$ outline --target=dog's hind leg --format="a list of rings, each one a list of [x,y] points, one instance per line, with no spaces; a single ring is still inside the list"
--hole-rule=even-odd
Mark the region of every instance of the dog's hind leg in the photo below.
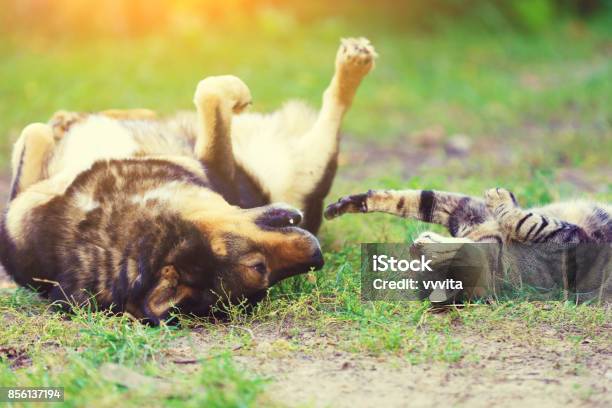
[[[12,181],[9,199],[11,202],[18,194],[45,177],[44,167],[49,156],[52,152],[55,142],[53,136],[53,130],[49,125],[40,123],[34,123],[25,127],[14,146],[11,160],[12,174]]]
[[[323,105],[321,109],[319,121],[315,126],[321,126],[328,121],[327,126],[332,126],[337,131],[343,116],[351,105],[354,96],[362,80],[365,76],[374,66],[374,61],[377,55],[373,47],[367,39],[363,38],[354,39],[343,39],[336,56],[335,65],[335,72],[330,84],[324,93],[323,100]]]
[[[335,65],[335,72],[330,84],[323,94],[323,103],[317,118],[311,129],[300,139],[298,147],[299,157],[296,178],[299,182],[301,192],[305,194],[303,206],[305,214],[304,225],[308,230],[316,232],[320,224],[324,197],[328,194],[336,171],[339,142],[339,132],[343,117],[350,107],[356,92],[362,80],[374,66],[374,61],[377,55],[373,47],[367,39],[363,38],[356,39],[343,39],[336,56]]]
[[[61,139],[69,131],[72,126],[82,122],[92,115],[101,115],[111,119],[120,120],[153,120],[157,119],[157,115],[154,111],[146,109],[110,109],[95,113],[77,112],[61,110],[54,113],[49,122],[50,126],[52,127],[54,136],[56,141]]]
[[[213,173],[224,181],[231,183],[234,179],[236,168],[231,139],[231,131],[232,113],[241,113],[251,102],[251,95],[247,86],[238,78],[233,75],[207,77],[199,83],[195,92],[194,101],[197,111],[197,134],[195,146],[195,155]]]
[[[303,148],[309,159],[322,156],[326,162],[330,155],[337,155],[339,140],[338,136],[343,117],[350,107],[358,87],[365,76],[374,66],[374,61],[377,55],[373,47],[366,38],[357,39],[343,39],[336,56],[335,65],[335,72],[330,84],[323,94],[323,103],[317,119],[310,131],[301,140]]]

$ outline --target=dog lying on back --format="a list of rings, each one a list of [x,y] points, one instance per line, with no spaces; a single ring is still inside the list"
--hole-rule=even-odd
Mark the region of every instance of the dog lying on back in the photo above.
[[[526,275],[521,281],[540,288],[549,288],[555,285],[555,280],[563,280],[561,287],[564,291],[576,294],[578,302],[592,299],[612,301],[612,207],[606,204],[581,201],[551,204],[540,208],[524,209],[519,207],[513,193],[501,188],[486,190],[484,200],[459,194],[428,190],[378,191],[371,190],[366,193],[347,196],[328,206],[325,212],[326,218],[331,219],[346,213],[364,213],[381,212],[441,225],[447,228],[452,237],[442,236],[434,232],[424,232],[414,241],[411,253],[435,252],[427,255],[438,264],[451,260],[464,244],[475,243],[497,244],[502,253],[494,257],[483,257],[485,271],[472,282],[473,292],[467,295],[482,296],[493,289],[500,274],[509,269]],[[565,257],[568,251],[574,251],[572,261],[576,261],[576,247],[582,252],[580,275],[566,267],[562,270],[555,271],[557,262]]]
[[[198,83],[194,100],[197,112],[164,119],[147,110],[110,111],[94,114],[58,112],[48,124],[27,125],[14,147],[12,164],[13,177],[11,197],[0,228],[0,260],[18,284],[35,288],[50,299],[79,304],[93,299],[98,307],[131,314],[155,324],[167,318],[173,308],[185,314],[208,315],[219,301],[261,300],[267,288],[286,277],[323,267],[323,258],[315,235],[321,222],[324,196],[328,193],[336,170],[340,125],[360,83],[374,65],[375,50],[364,38],[343,40],[336,57],[335,72],[318,113],[303,104],[292,101],[271,115],[239,114],[252,102],[249,88],[234,76],[209,77]]]

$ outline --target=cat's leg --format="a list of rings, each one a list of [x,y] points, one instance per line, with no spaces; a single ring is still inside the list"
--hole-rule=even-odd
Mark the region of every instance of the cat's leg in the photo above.
[[[45,170],[45,165],[55,145],[52,128],[49,125],[40,123],[34,123],[25,127],[14,146],[11,159],[12,177],[11,189],[9,200],[12,201],[18,194],[22,192],[30,186],[44,178]]]
[[[461,281],[461,288],[448,288],[435,287],[427,296],[433,304],[441,304],[454,303],[464,297],[469,298],[490,296],[495,294],[494,279],[500,267],[500,247],[498,241],[492,238],[481,238],[477,241],[466,237],[447,237],[429,231],[421,233],[414,241],[410,249],[411,255],[416,258],[422,256],[427,260],[431,261],[431,272],[423,272],[422,281],[432,280],[445,281],[450,278],[456,286]],[[478,236],[490,235],[489,231]],[[480,245],[486,243],[495,245]],[[424,288],[424,282],[420,283]]]
[[[420,234],[413,242],[411,249],[413,251],[417,250],[421,253],[427,252],[428,259],[432,259],[435,263],[442,263],[453,259],[457,251],[462,248],[464,244],[474,243],[474,241],[468,238],[462,238],[443,236],[434,232],[427,231]]]
[[[382,212],[405,218],[410,218],[427,222],[448,226],[450,216],[462,202],[467,203],[468,197],[455,194],[430,190],[369,190],[368,192],[341,197],[337,202],[329,205],[325,211],[325,217],[331,219],[347,213],[363,213]]]
[[[325,212],[325,217],[331,219],[346,213],[361,213],[382,212],[387,213],[405,218],[409,218],[437,224],[447,227],[452,236],[465,237],[472,233],[478,232],[478,238],[486,237],[485,231],[490,230],[491,234],[496,235],[494,225],[490,223],[491,220],[482,200],[459,194],[429,190],[371,190],[366,193],[351,195],[340,198],[337,202],[328,206]]]
[[[536,211],[525,210],[519,207],[513,194],[507,190],[502,188],[488,189],[485,194],[485,201],[489,211],[496,219],[507,238],[520,242],[545,243],[575,243],[590,242],[589,238],[585,231],[579,226],[548,215],[541,214]]]
[[[213,172],[225,182],[233,182],[236,169],[231,140],[231,132],[232,114],[242,112],[252,101],[249,89],[239,78],[230,75],[208,77],[198,83],[194,98],[197,111],[197,134],[195,146],[195,156]]]
[[[444,262],[453,259],[456,252],[462,248],[466,244],[501,244],[496,231],[490,229],[490,225],[484,225],[481,231],[479,226],[475,226],[473,231],[465,237],[450,237],[441,235],[434,232],[428,231],[421,233],[414,241],[412,247],[416,249],[422,249],[428,246],[432,252],[432,258],[434,258],[439,262]]]

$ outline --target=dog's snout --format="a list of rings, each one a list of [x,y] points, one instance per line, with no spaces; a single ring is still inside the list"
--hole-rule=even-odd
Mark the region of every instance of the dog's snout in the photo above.
[[[309,267],[314,268],[314,270],[320,270],[324,265],[324,258],[322,252],[319,247],[317,248],[311,257],[310,263]]]
[[[257,218],[256,223],[262,227],[273,228],[297,227],[302,221],[302,215],[300,211],[291,208],[273,207],[267,210]]]

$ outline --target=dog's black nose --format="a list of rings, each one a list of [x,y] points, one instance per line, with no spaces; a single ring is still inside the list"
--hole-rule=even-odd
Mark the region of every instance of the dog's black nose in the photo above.
[[[317,249],[314,253],[311,258],[310,265],[309,264],[310,267],[315,269],[316,270],[320,270],[324,265],[324,258],[321,250]]]
[[[298,226],[302,220],[302,216],[301,212],[293,208],[271,207],[258,217],[256,221],[257,224],[263,227],[272,228],[281,228]]]

